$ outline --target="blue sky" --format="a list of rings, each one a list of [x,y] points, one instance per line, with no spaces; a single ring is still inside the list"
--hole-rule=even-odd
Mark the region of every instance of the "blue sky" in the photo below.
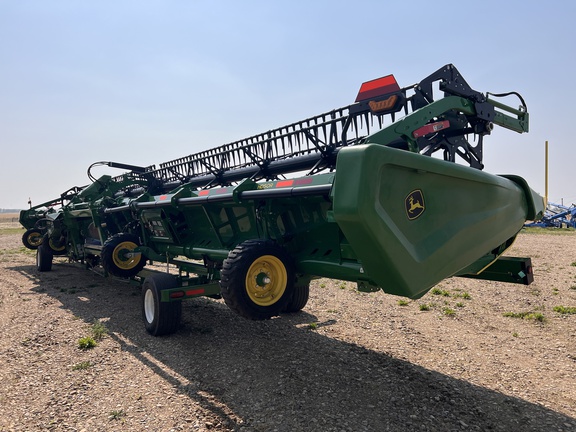
[[[517,91],[524,96],[530,113],[531,133],[520,135],[497,127],[485,141],[486,172],[522,175],[538,193],[544,194],[544,141],[550,142],[549,199],[567,204],[576,202],[574,124],[576,32],[574,22],[576,3],[561,1],[406,2],[370,1],[174,1],[74,1],[0,0],[0,208],[26,208],[29,196],[35,205],[53,198],[72,186],[88,184],[86,170],[92,162],[109,160],[139,165],[156,164],[246,137],[352,103],[361,83],[393,72],[401,86],[413,84],[447,63],[454,63],[472,87],[483,92]]]

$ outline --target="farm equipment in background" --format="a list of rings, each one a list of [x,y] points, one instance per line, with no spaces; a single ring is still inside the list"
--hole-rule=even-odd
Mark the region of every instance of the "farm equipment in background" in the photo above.
[[[526,223],[525,226],[530,227],[557,228],[576,228],[576,204],[572,204],[571,206],[565,206],[562,204],[557,204],[549,202],[547,206],[544,214],[540,220]]]
[[[142,282],[142,313],[147,331],[154,335],[173,333],[179,325],[182,300],[200,296],[222,296],[231,309],[248,319],[266,319],[284,312],[296,312],[306,306],[311,278],[326,277],[356,282],[360,291],[382,291],[416,299],[445,278],[461,276],[528,284],[533,280],[530,258],[501,257],[527,220],[538,220],[544,212],[543,200],[518,176],[495,176],[482,171],[483,139],[497,125],[520,133],[529,131],[526,104],[516,92],[493,96],[517,95],[522,105],[517,110],[471,88],[453,65],[447,65],[415,85],[401,88],[392,75],[362,84],[354,104],[251,137],[155,166],[140,167],[100,161],[89,168],[90,186],[70,189],[59,201],[59,209],[44,212],[45,205],[21,212],[20,221],[30,231],[43,221],[42,241],[36,239],[38,271],[50,270],[55,249],[62,248],[69,259],[93,267],[102,266],[106,274]],[[93,177],[90,170],[100,164],[128,170],[124,175]],[[167,272],[150,271],[149,262],[166,263]],[[444,97],[434,99],[436,84]]]

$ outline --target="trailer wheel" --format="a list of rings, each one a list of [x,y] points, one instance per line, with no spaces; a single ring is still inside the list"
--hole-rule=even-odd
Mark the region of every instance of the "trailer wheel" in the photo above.
[[[43,241],[43,235],[40,229],[33,228],[25,231],[22,237],[22,242],[25,247],[32,250],[36,250]]]
[[[101,255],[102,265],[107,272],[114,276],[128,278],[136,275],[143,269],[146,263],[146,258],[141,254],[133,254],[133,252],[139,245],[139,240],[137,236],[127,233],[119,233],[109,238],[104,244],[102,248]]]
[[[144,320],[146,331],[153,336],[160,336],[174,333],[177,329],[180,323],[182,310],[182,301],[165,302],[161,302],[161,294],[163,290],[175,287],[177,285],[177,281],[175,277],[167,274],[158,274],[145,278],[142,289],[142,315]]]
[[[283,311],[283,312],[288,313],[293,313],[298,312],[303,309],[306,305],[308,301],[309,297],[310,287],[309,283],[305,284],[295,283],[294,290],[292,298],[287,304]]]
[[[47,272],[51,270],[53,261],[53,255],[50,249],[43,244],[40,244],[36,251],[36,260],[37,270],[40,272]]]
[[[229,308],[245,318],[256,320],[268,319],[281,313],[292,298],[295,280],[294,264],[289,254],[281,247],[272,241],[264,240],[250,240],[242,243],[229,253],[228,257],[224,260],[221,272],[221,294]]]
[[[64,244],[60,245],[53,239],[46,235],[42,243],[43,244],[47,247],[53,255],[65,255],[67,251],[66,250],[66,245]]]

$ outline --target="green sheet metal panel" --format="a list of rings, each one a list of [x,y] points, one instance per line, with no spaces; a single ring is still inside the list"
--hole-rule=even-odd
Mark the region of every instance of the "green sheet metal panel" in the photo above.
[[[522,188],[511,180],[452,163],[417,154],[372,144],[341,149],[339,153],[333,191],[334,217],[362,264],[365,276],[381,287],[385,292],[415,298],[422,296],[434,285],[471,264],[515,235],[522,227],[530,210]]]

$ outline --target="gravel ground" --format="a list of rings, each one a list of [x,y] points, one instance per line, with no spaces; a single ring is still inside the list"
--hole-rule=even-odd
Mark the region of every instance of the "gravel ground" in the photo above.
[[[437,290],[414,302],[381,293],[359,294],[351,283],[321,279],[313,282],[310,301],[304,311],[263,322],[251,322],[235,315],[219,300],[201,298],[185,302],[182,326],[176,334],[156,339],[145,332],[141,317],[139,287],[104,277],[56,258],[52,272],[37,273],[34,255],[21,246],[20,235],[0,226],[0,431],[60,430],[65,431],[420,431],[576,431],[576,315],[553,311],[555,306],[576,307],[576,232],[521,234],[510,254],[533,256],[536,282],[526,286],[454,278],[440,284]],[[103,327],[108,330],[93,349],[81,350],[77,341]],[[508,313],[521,314],[525,318],[504,316]]]

